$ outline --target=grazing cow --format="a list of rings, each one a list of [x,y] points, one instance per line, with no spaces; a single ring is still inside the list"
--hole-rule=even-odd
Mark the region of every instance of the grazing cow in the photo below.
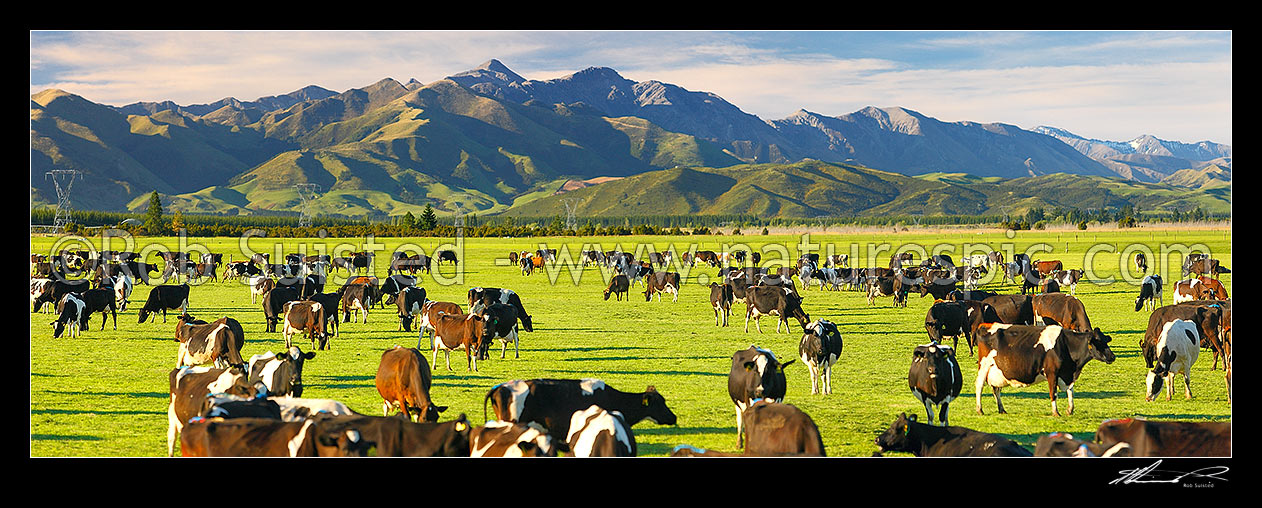
[[[1083,271],[1075,269],[1076,270],[1058,270],[1048,275],[1048,280],[1053,281],[1060,287],[1069,287],[1071,297],[1075,294],[1076,285],[1081,279]],[[1052,292],[1049,287],[1046,292]]]
[[[208,395],[220,393],[248,397],[253,397],[256,392],[247,381],[245,373],[239,369],[233,368],[226,369],[198,367],[183,367],[171,370],[169,376],[170,400],[168,408],[168,457],[173,456],[176,440],[185,423],[191,418],[198,416],[207,408],[205,402]]]
[[[1203,305],[1189,303],[1161,307],[1153,311],[1149,318],[1148,325],[1140,345],[1141,352],[1149,369],[1153,368],[1158,352],[1156,347],[1165,324],[1178,318],[1196,323],[1201,341],[1201,347],[1210,348],[1214,353],[1214,364],[1211,370],[1216,370],[1218,360],[1223,351],[1224,328],[1227,315],[1223,305],[1213,302],[1213,304]]]
[[[744,447],[743,413],[757,400],[762,399],[782,402],[787,390],[787,380],[783,369],[796,360],[790,360],[782,365],[771,351],[752,345],[747,349],[738,351],[732,356],[732,365],[728,379],[729,395],[735,406],[739,447]]]
[[[1145,254],[1142,252],[1136,252],[1134,259],[1134,264],[1136,268],[1141,273],[1147,273],[1148,267]]]
[[[935,301],[926,314],[924,325],[930,340],[936,343],[942,343],[944,337],[953,337],[952,352],[958,347],[958,338],[963,335],[970,348],[970,355],[973,355],[973,345],[976,339],[975,335],[986,317],[996,317],[992,314],[987,314],[985,303],[970,301]]]
[[[91,315],[98,312],[102,314],[103,321],[101,330],[104,330],[106,322],[113,318],[113,329],[117,331],[117,307],[115,294],[112,288],[105,287],[84,291],[78,295],[85,305],[81,318],[84,329],[89,327]]]
[[[835,268],[848,267],[848,254],[842,254],[840,255],[831,255],[825,258],[825,266]]]
[[[574,412],[571,417],[566,443],[571,457],[633,457],[637,455],[637,448],[633,433],[621,413],[617,411],[608,411],[594,404],[583,410]]]
[[[1159,302],[1164,305],[1162,289],[1162,280],[1161,276],[1157,274],[1145,276],[1141,283],[1141,292],[1135,303],[1135,311],[1137,312],[1142,308],[1149,310],[1155,309]]]
[[[442,264],[444,261],[448,261],[454,264],[458,264],[457,256],[455,252],[450,250],[444,250],[438,252],[438,264]]]
[[[470,434],[470,457],[557,457],[558,449],[546,428],[532,422],[524,425],[505,421],[492,420],[481,426],[474,428]]]
[[[604,299],[607,301],[611,294],[616,295],[617,301],[622,301],[624,296],[629,300],[629,295],[628,293],[630,284],[628,278],[625,274],[618,274],[613,276],[608,287],[603,292]]]
[[[324,321],[323,325],[326,333],[330,333],[335,337],[339,336],[339,328],[340,322],[338,308],[341,298],[337,293],[319,293],[306,297],[306,300],[319,303],[324,308]]]
[[[418,349],[406,348],[397,345],[384,351],[379,366],[375,380],[376,387],[383,400],[383,413],[388,416],[393,408],[396,408],[413,421],[437,422],[440,413],[446,410],[447,406],[435,406],[431,400],[429,392],[432,381],[431,373],[428,363]]]
[[[497,384],[489,390],[484,401],[484,413],[486,401],[490,401],[496,419],[523,424],[533,422],[543,426],[559,445],[569,442],[571,417],[577,412],[595,405],[609,411],[616,411],[622,414],[629,427],[647,418],[660,425],[676,425],[677,417],[667,406],[665,399],[652,385],[644,392],[621,392],[597,379],[587,378],[580,380],[543,379],[519,380]]]
[[[792,316],[798,320],[804,330],[810,319],[801,306],[802,299],[786,288],[771,286],[756,286],[747,288],[746,293],[746,307],[745,332],[748,333],[748,324],[751,317],[755,320],[757,332],[762,333],[760,327],[760,318],[764,315],[775,315],[779,317],[776,332],[780,332],[781,324],[788,333],[788,318]]]
[[[284,316],[286,305],[291,302],[299,301],[300,299],[298,290],[290,287],[277,287],[263,295],[261,305],[263,311],[265,316],[266,325],[265,330],[270,333],[276,332],[278,324]]]
[[[825,457],[826,453],[818,427],[808,415],[795,406],[772,401],[766,398],[755,402],[742,413],[742,424],[746,434],[746,441],[744,447],[746,456],[773,457],[800,456],[805,457]]]
[[[720,325],[720,317],[723,327],[728,326],[729,318],[732,304],[734,300],[733,289],[731,285],[712,282],[710,284],[710,302],[715,312],[716,327]]]
[[[139,323],[144,323],[147,319],[149,314],[161,312],[165,323],[168,309],[180,309],[183,313],[187,313],[189,292],[190,288],[188,284],[180,285],[163,285],[152,287],[146,302],[139,312]]]
[[[962,256],[961,260],[965,267],[986,267],[990,265],[990,259],[988,255],[984,254],[979,254],[975,255]]]
[[[69,280],[41,279],[45,280],[51,280],[51,284],[42,282],[38,284],[32,281],[33,312],[40,311],[45,303],[51,304],[53,311],[60,311],[55,308],[65,295],[71,293],[84,293],[92,287],[88,279]]]
[[[932,294],[935,300],[942,300],[949,294],[957,290],[957,280],[953,278],[937,279],[930,282],[926,282],[915,286],[922,298],[928,294]]]
[[[903,278],[896,274],[888,276],[876,277],[868,278],[867,297],[870,306],[874,304],[876,298],[893,296],[893,306],[906,306],[907,294],[911,287],[904,285]]]
[[[411,286],[403,289],[396,297],[395,303],[398,309],[399,325],[399,330],[408,332],[412,331],[412,323],[414,319],[421,316],[423,307],[427,299],[426,290],[418,286]]]
[[[999,325],[991,325],[989,331],[978,338],[979,369],[976,378],[976,411],[982,415],[981,396],[983,386],[987,384],[991,386],[1000,414],[1006,413],[1000,399],[1000,388],[1007,386],[1025,386],[1047,380],[1053,415],[1059,416],[1056,393],[1058,388],[1066,391],[1069,403],[1069,414],[1073,414],[1073,387],[1087,362],[1094,359],[1110,364],[1116,359],[1108,344],[1112,339],[1097,328],[1086,332],[1079,332],[1058,326]]]
[[[367,322],[368,312],[372,306],[375,295],[375,286],[364,284],[348,284],[338,289],[341,296],[341,307],[344,314],[342,321],[347,322],[358,321]]]
[[[213,362],[216,367],[236,367],[244,369],[246,365],[240,353],[246,337],[241,324],[236,320],[225,316],[211,323],[197,320],[186,313],[178,317],[174,338],[179,344],[176,367],[201,365]]]
[[[983,299],[982,303],[990,306],[994,311],[999,323],[1029,325],[1035,323],[1032,299],[1029,295],[1017,295],[997,295]]]
[[[43,308],[43,304],[51,299],[54,282],[52,279],[44,278],[36,278],[30,280],[30,292],[32,312],[39,312]]]
[[[1079,458],[1096,457],[1130,457],[1130,446],[1124,442],[1107,449],[1096,443],[1088,441],[1077,439],[1071,434],[1059,432],[1041,435],[1035,445],[1034,457],[1075,457]]]
[[[739,301],[742,302],[746,301],[746,296],[747,290],[751,285],[750,278],[747,273],[739,273],[738,276],[729,277],[724,280],[724,285],[728,286],[731,292],[733,302]]]
[[[1192,367],[1198,357],[1200,340],[1196,325],[1189,321],[1177,319],[1164,324],[1159,340],[1155,347],[1157,360],[1156,365],[1146,376],[1146,400],[1152,402],[1161,391],[1163,383],[1167,386],[1167,400],[1171,400],[1174,388],[1173,383],[1175,373],[1182,373],[1185,381],[1185,398],[1191,400],[1190,379]]]
[[[74,293],[68,293],[62,297],[61,301],[57,304],[56,309],[58,316],[56,320],[50,323],[53,328],[53,338],[59,338],[66,328],[70,327],[70,334],[72,338],[80,336],[83,329],[87,328],[85,308],[86,304]]]
[[[497,338],[502,342],[501,359],[505,358],[507,346],[510,342],[514,344],[515,358],[519,358],[519,337],[517,325],[516,309],[509,305],[496,303],[482,310],[482,315],[488,326],[487,333],[490,335],[483,338],[480,359],[489,358],[489,347]]]
[[[1033,454],[1012,440],[996,435],[956,426],[945,426],[941,427],[917,422],[915,417],[901,413],[892,423],[890,427],[876,438],[875,443],[879,448],[881,453],[893,451],[911,453],[918,457],[1029,457]]]
[[[1092,327],[1090,320],[1081,301],[1072,296],[1061,293],[1047,293],[1031,296],[1031,307],[1034,314],[1034,321],[1036,325],[1058,325],[1075,331],[1084,332],[1090,331]]]
[[[918,346],[913,349],[913,359],[909,369],[908,385],[913,394],[925,406],[930,426],[934,423],[933,404],[940,407],[939,419],[944,427],[949,425],[948,415],[950,403],[960,395],[962,387],[962,373],[955,356],[955,348],[933,342],[928,344]]]
[[[315,352],[303,352],[295,346],[287,349],[283,354],[279,355],[270,351],[266,353],[253,355],[248,361],[248,382],[252,387],[261,382],[269,396],[284,396],[301,397],[303,392],[302,371],[306,361],[310,360],[317,356]]]
[[[490,338],[494,333],[489,321],[481,314],[460,314],[452,315],[439,312],[436,321],[431,322],[434,328],[433,364],[437,364],[437,354],[440,348],[444,351],[447,369],[451,372],[450,359],[450,352],[458,350],[465,350],[467,359],[467,370],[477,371],[477,360],[484,346],[489,344]]]
[[[644,293],[647,302],[652,301],[653,294],[656,294],[660,303],[662,293],[670,293],[673,297],[672,301],[677,302],[679,290],[681,286],[681,276],[676,272],[658,272],[649,274],[646,283],[646,289]]]
[[[525,310],[519,295],[509,289],[476,287],[469,290],[468,294],[470,309],[470,313],[478,313],[484,308],[496,302],[514,306],[517,311],[517,315],[523,329],[527,332],[533,332],[532,319]]]
[[[829,321],[820,319],[812,322],[807,326],[799,345],[799,355],[803,362],[808,367],[812,394],[818,394],[822,390],[824,394],[832,394],[832,375],[833,365],[839,360],[843,347],[842,337],[836,325]]]
[[[1003,253],[998,251],[992,251],[987,254],[990,266],[1002,266],[1005,264],[1004,259],[1005,259]]]
[[[424,338],[426,331],[430,331],[430,342],[424,350],[431,350],[434,346],[433,340],[434,324],[438,319],[438,315],[442,313],[454,315],[464,313],[458,304],[451,302],[441,302],[432,300],[428,300],[422,305],[421,314],[421,320],[418,326],[418,349],[422,349],[420,340]]]
[[[262,271],[258,266],[246,261],[230,261],[224,267],[225,273],[224,280],[237,279],[244,280],[248,277],[262,275]]]
[[[319,302],[296,300],[284,304],[284,313],[282,333],[285,339],[285,348],[292,347],[292,335],[301,334],[311,340],[312,348],[320,350],[331,349],[329,342],[329,337],[324,326],[326,310]]]
[[[698,251],[693,254],[691,264],[694,265],[698,262],[704,262],[713,267],[719,267],[720,263],[718,256],[715,252],[706,250],[707,251]]]
[[[1095,441],[1106,449],[1122,444],[1129,445],[1131,457],[1232,457],[1231,435],[1232,421],[1206,422],[1153,421],[1135,418],[1102,421],[1095,434]]]

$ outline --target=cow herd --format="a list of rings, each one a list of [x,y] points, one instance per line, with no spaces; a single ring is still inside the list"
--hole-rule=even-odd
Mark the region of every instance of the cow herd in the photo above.
[[[286,263],[273,265],[265,255],[224,265],[224,279],[239,278],[248,284],[252,304],[260,305],[267,331],[284,337],[284,350],[242,358],[246,337],[240,322],[228,315],[209,322],[190,315],[190,284],[164,284],[171,277],[216,279],[222,256],[209,253],[193,264],[188,255],[163,253],[164,270],[121,252],[96,259],[67,251],[50,259],[32,255],[31,312],[53,312],[53,336],[84,334],[92,314],[113,317],[129,303],[134,281],[150,284],[152,272],[163,274],[138,312],[140,324],[175,309],[176,364],[169,374],[168,456],[179,446],[183,456],[637,456],[633,425],[647,418],[660,425],[676,425],[677,418],[653,385],[641,392],[621,392],[595,378],[515,380],[491,386],[485,398],[496,418],[474,426],[464,415],[439,423],[444,410],[431,399],[432,375],[441,349],[449,372],[451,352],[464,352],[467,371],[477,371],[496,339],[520,358],[520,333],[535,331],[520,294],[506,288],[471,287],[468,291],[468,312],[458,303],[429,300],[415,273],[429,270],[431,258],[395,252],[385,278],[352,273],[373,266],[366,252],[343,258],[286,256]],[[1026,456],[1035,454],[1006,438],[949,425],[949,404],[962,393],[964,382],[956,351],[962,336],[976,362],[975,411],[983,415],[982,391],[990,386],[998,413],[1005,413],[999,390],[1046,382],[1053,415],[1059,416],[1058,392],[1066,393],[1067,413],[1074,413],[1074,385],[1088,362],[1114,363],[1110,336],[1090,322],[1085,305],[1072,294],[1083,270],[1065,270],[1063,263],[1020,256],[1006,264],[1001,253],[966,257],[960,267],[944,254],[917,263],[907,254],[893,256],[888,267],[851,269],[845,256],[802,255],[795,265],[772,269],[758,267],[758,253],[697,251],[678,256],[686,264],[706,263],[721,270],[707,288],[717,327],[727,327],[732,307],[745,304],[745,334],[752,319],[759,334],[761,316],[776,316],[776,333],[792,332],[791,317],[803,331],[796,357],[783,363],[771,350],[754,345],[734,353],[727,387],[735,410],[738,453],[678,446],[672,456],[825,456],[823,440],[810,416],[784,401],[788,379],[784,370],[800,358],[815,394],[834,395],[832,370],[843,358],[843,340],[835,317],[813,319],[802,309],[803,293],[816,284],[821,292],[859,289],[873,306],[877,298],[892,297],[894,307],[905,307],[909,293],[935,297],[924,319],[929,342],[911,347],[907,386],[928,415],[928,425],[902,413],[874,442],[881,452],[907,452],[919,456]],[[1231,272],[1214,259],[1193,256],[1184,264],[1184,274],[1197,276],[1174,284],[1174,305],[1163,306],[1161,276],[1145,276],[1134,311],[1148,305],[1152,312],[1140,348],[1148,368],[1144,397],[1151,402],[1164,390],[1171,399],[1175,374],[1183,376],[1185,397],[1191,398],[1191,368],[1201,348],[1213,350],[1214,370],[1222,357],[1230,401],[1230,300],[1217,275]],[[302,398],[302,363],[333,347],[340,326],[368,321],[369,310],[393,305],[401,331],[418,333],[417,348],[394,346],[381,352],[375,379],[384,417],[358,414],[336,400]],[[583,252],[583,263],[603,263],[615,271],[602,297],[623,300],[635,284],[643,284],[646,303],[666,292],[676,303],[685,289],[680,273],[665,270],[675,261],[673,253],[652,253],[646,262],[624,252]],[[1170,452],[1135,436],[1101,442],[1102,430],[1094,442],[1078,442],[1065,433],[1042,437],[1036,450],[1039,455],[1108,456]],[[556,250],[510,253],[510,260],[525,276],[555,260]],[[999,294],[977,288],[991,269],[1020,287],[1020,294]],[[329,269],[353,271],[346,283],[330,292],[324,292]],[[441,252],[438,260],[456,261],[454,252]],[[1142,255],[1134,261],[1137,268],[1148,269]],[[1184,432],[1209,432],[1186,424]]]

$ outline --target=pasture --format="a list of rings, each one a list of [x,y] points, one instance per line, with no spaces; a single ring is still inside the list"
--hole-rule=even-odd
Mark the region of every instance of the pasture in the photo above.
[[[774,352],[782,362],[796,358],[802,328],[791,318],[789,333],[776,333],[774,316],[762,319],[762,332],[744,329],[744,303],[735,303],[729,327],[716,327],[706,285],[719,270],[703,264],[676,269],[685,279],[678,301],[645,302],[643,284],[632,286],[629,302],[602,299],[609,269],[582,265],[578,253],[587,248],[636,252],[637,246],[722,251],[725,244],[743,244],[763,254],[763,265],[792,264],[801,250],[802,236],[738,236],[655,236],[464,239],[459,275],[452,265],[435,266],[436,275],[419,275],[430,299],[455,302],[468,311],[467,290],[476,286],[510,288],[518,293],[534,321],[534,332],[520,332],[520,358],[500,357],[498,340],[478,372],[467,371],[464,352],[453,353],[449,372],[442,355],[422,348],[435,376],[431,396],[436,404],[448,406],[443,422],[464,413],[474,422],[483,422],[483,397],[493,385],[514,379],[595,377],[620,390],[638,392],[655,385],[679,420],[675,427],[644,421],[633,428],[641,456],[666,456],[678,444],[736,452],[735,413],[725,385],[733,353],[754,344]],[[1230,229],[1179,231],[1141,228],[1127,231],[1018,232],[966,229],[937,233],[810,234],[821,253],[850,254],[850,267],[886,266],[890,255],[906,245],[920,245],[929,253],[944,251],[959,263],[966,243],[1012,254],[1040,245],[1051,252],[1033,252],[1035,260],[1060,259],[1066,269],[1091,268],[1075,290],[1094,324],[1111,337],[1115,363],[1089,362],[1075,388],[1075,414],[1052,417],[1046,384],[1002,390],[1007,414],[999,415],[989,388],[982,390],[983,416],[974,411],[975,358],[962,343],[957,354],[964,376],[963,394],[950,407],[951,424],[1005,436],[1032,450],[1039,435],[1059,431],[1089,439],[1103,419],[1140,416],[1160,420],[1221,421],[1232,418],[1221,366],[1212,371],[1213,356],[1204,351],[1194,367],[1191,399],[1144,401],[1145,366],[1138,347],[1150,313],[1133,311],[1139,277],[1129,259],[1145,247],[1150,266],[1165,277],[1165,305],[1173,304],[1170,288],[1180,277],[1181,253],[1162,256],[1162,245],[1180,245],[1208,251],[1232,269]],[[136,315],[151,287],[137,282],[128,310],[119,314],[117,332],[95,315],[82,337],[52,339],[52,315],[31,313],[31,457],[156,457],[165,455],[169,372],[175,366],[174,315],[139,324]],[[809,317],[836,322],[844,338],[844,353],[834,369],[832,395],[811,395],[807,369],[799,359],[785,369],[790,387],[784,402],[798,406],[818,424],[829,457],[869,457],[877,448],[873,441],[901,411],[925,420],[923,407],[906,387],[912,348],[928,341],[923,322],[933,298],[910,294],[906,308],[892,308],[890,298],[881,298],[871,307],[860,290],[822,291],[817,286],[801,291]],[[373,379],[382,351],[394,345],[417,346],[417,333],[400,332],[395,308],[373,309],[366,323],[343,323],[331,346],[305,364],[305,397],[336,399],[367,415],[383,414]],[[263,314],[243,283],[219,281],[192,287],[189,313],[208,322],[226,315],[240,320],[247,334],[243,357],[284,348],[281,333],[265,333]],[[335,254],[360,248],[365,239],[248,239],[247,246],[257,252],[295,252]],[[541,247],[561,249],[573,264],[525,276],[506,260],[510,251],[535,250]],[[384,278],[390,253],[403,244],[419,245],[428,254],[451,238],[379,238],[375,274]],[[238,238],[193,238],[186,241],[235,260],[243,259]],[[141,251],[153,243],[180,251],[178,238],[139,238],[131,248],[114,239],[111,248]],[[995,270],[980,290],[1019,294],[1020,286],[1000,283]],[[31,238],[31,253],[49,254],[56,238]],[[343,269],[325,285],[333,293],[348,274]],[[1232,273],[1220,278],[1231,292]],[[311,343],[294,339],[305,352]]]

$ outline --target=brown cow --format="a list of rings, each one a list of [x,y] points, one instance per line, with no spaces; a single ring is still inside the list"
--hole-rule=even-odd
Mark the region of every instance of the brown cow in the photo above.
[[[432,300],[428,300],[422,306],[420,323],[417,328],[420,333],[418,337],[418,349],[421,348],[419,339],[423,338],[426,330],[430,331],[430,343],[425,350],[433,349],[434,345],[433,337],[435,329],[434,325],[438,320],[439,313],[452,314],[463,314],[463,311],[459,304],[452,302],[445,302]]]
[[[817,426],[809,416],[793,405],[774,402],[766,400],[760,400],[743,411],[742,417],[746,435],[745,456],[825,456],[825,449]]]
[[[607,301],[611,294],[615,295],[617,300],[622,302],[624,295],[630,302],[628,293],[629,287],[629,278],[624,274],[618,274],[611,278],[610,284],[603,293],[604,299]]]
[[[204,321],[198,320],[186,313],[178,317],[174,340],[180,343],[178,350],[176,367],[200,365],[213,362],[217,367],[224,368],[232,366],[244,368],[245,362],[240,353],[245,339],[243,329],[238,321],[226,316],[209,324]]]
[[[447,406],[434,406],[429,396],[429,390],[432,380],[429,364],[418,349],[396,346],[383,352],[376,376],[375,383],[379,393],[384,398],[383,413],[388,416],[392,408],[399,408],[410,420],[417,421],[436,422],[441,412],[446,410]]]
[[[440,348],[444,350],[447,369],[451,371],[450,360],[450,352],[456,350],[465,350],[467,358],[467,370],[477,371],[477,357],[485,342],[489,344],[490,339],[495,334],[491,322],[481,314],[450,314],[439,312],[435,321],[431,321],[434,331],[433,362],[437,363],[437,353]]]
[[[1064,269],[1061,261],[1057,260],[1053,260],[1049,261],[1034,261],[1031,266],[1037,270],[1041,277],[1045,277],[1051,273],[1057,271]]]
[[[1095,442],[1110,449],[1122,444],[1129,445],[1131,457],[1228,457],[1232,456],[1231,439],[1232,422],[1195,422],[1155,421],[1128,418],[1102,421],[1095,434]]]
[[[676,272],[656,272],[649,274],[646,278],[646,289],[644,293],[647,302],[652,300],[652,296],[656,294],[660,303],[662,293],[670,293],[673,297],[673,302],[677,302],[678,297],[678,293],[681,287],[681,276]]]
[[[175,442],[185,423],[193,417],[201,416],[208,394],[219,393],[241,396],[254,396],[255,390],[248,384],[246,373],[240,369],[234,368],[225,369],[198,367],[184,367],[171,370],[169,374],[168,441],[168,456],[174,456]]]
[[[284,326],[282,332],[284,336],[286,349],[292,347],[291,339],[294,334],[301,333],[311,340],[312,348],[320,350],[331,349],[328,336],[325,329],[325,314],[326,310],[323,305],[315,301],[292,301],[286,303],[284,307]],[[317,338],[320,342],[317,348]]]
[[[1212,370],[1216,370],[1218,361],[1222,353],[1222,338],[1225,334],[1224,325],[1229,308],[1229,303],[1225,308],[1224,302],[1210,301],[1206,304],[1201,304],[1197,301],[1161,307],[1153,311],[1150,316],[1145,334],[1140,343],[1141,352],[1149,369],[1153,368],[1157,353],[1156,347],[1165,323],[1177,319],[1191,321],[1197,324],[1197,331],[1201,339],[1201,347],[1213,349],[1214,353],[1214,363]]]
[[[1034,324],[1039,325],[1058,325],[1071,330],[1081,332],[1088,332],[1092,330],[1091,323],[1081,301],[1074,297],[1063,293],[1046,293],[1031,296],[1031,305],[1034,315]]]

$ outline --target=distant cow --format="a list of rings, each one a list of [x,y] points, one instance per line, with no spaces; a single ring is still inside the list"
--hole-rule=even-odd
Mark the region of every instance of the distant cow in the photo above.
[[[1146,257],[1143,252],[1136,252],[1134,259],[1134,264],[1136,268],[1141,273],[1147,273],[1148,267]]]
[[[255,304],[257,303],[256,299],[266,294],[277,286],[276,285],[275,281],[269,277],[260,275],[253,277],[249,280],[251,295],[251,304]]]
[[[559,443],[569,443],[571,417],[577,412],[595,405],[609,411],[616,411],[622,414],[627,424],[631,426],[645,419],[649,419],[660,425],[676,425],[677,417],[667,406],[665,399],[652,385],[644,392],[622,392],[607,385],[599,379],[586,378],[580,380],[552,379],[517,380],[496,385],[489,390],[484,401],[484,412],[486,401],[490,402],[496,419],[520,423],[534,422],[548,429],[548,433]]]
[[[161,312],[165,323],[168,309],[181,309],[185,314],[188,309],[189,284],[176,285],[163,285],[152,287],[146,302],[139,312],[139,323],[144,323],[147,319],[149,314]]]
[[[617,411],[608,411],[597,405],[592,405],[585,409],[572,413],[566,441],[571,457],[633,457],[637,455],[637,449],[633,433],[621,413]]]
[[[413,321],[422,316],[424,303],[427,301],[427,294],[424,288],[417,286],[405,287],[396,297],[395,302],[398,310],[399,324],[398,330],[402,331],[411,332]]]
[[[629,282],[628,277],[624,274],[617,274],[611,278],[610,285],[603,291],[604,300],[608,300],[611,294],[615,295],[618,301],[622,301],[625,296],[629,302]]]
[[[1069,287],[1071,297],[1075,294],[1076,285],[1081,279],[1083,271],[1075,269],[1076,270],[1059,270],[1051,273],[1048,277],[1055,282],[1061,287]]]
[[[341,307],[343,314],[342,322],[361,321],[366,324],[369,310],[372,306],[375,298],[375,287],[367,284],[347,284],[339,289]]]
[[[334,336],[339,336],[340,319],[338,309],[341,298],[337,293],[318,293],[306,297],[306,300],[319,303],[322,307],[324,311],[324,321],[323,325],[326,332]]]
[[[738,438],[738,446],[744,448],[743,412],[759,399],[763,399],[782,402],[787,390],[787,381],[783,369],[793,363],[792,359],[782,365],[771,351],[751,345],[748,349],[737,351],[732,358],[732,364],[728,379],[729,395],[735,406]]]
[[[251,386],[261,383],[266,389],[269,396],[284,396],[301,397],[303,392],[302,372],[306,361],[310,360],[317,356],[315,352],[302,352],[297,346],[289,348],[279,355],[270,351],[263,354],[252,355],[248,363],[248,380]]]
[[[1131,457],[1232,457],[1232,447],[1231,443],[1232,421],[1209,422],[1150,421],[1136,418],[1126,418],[1117,420],[1108,420],[1100,424],[1095,433],[1095,441],[1104,447],[1110,448],[1122,443],[1129,445]]]
[[[455,252],[450,250],[444,250],[438,252],[438,264],[442,264],[444,261],[448,261],[454,264],[458,264],[457,256]]]
[[[939,419],[944,427],[948,425],[949,403],[960,395],[962,387],[962,377],[961,370],[955,356],[955,349],[932,342],[914,348],[908,376],[908,385],[913,394],[925,406],[930,426],[934,423],[933,404],[940,407]]]
[[[1015,442],[1000,436],[955,426],[940,427],[917,422],[915,417],[901,413],[892,423],[888,429],[877,437],[875,443],[882,452],[894,451],[911,453],[918,457],[1030,457],[1032,453]]]
[[[389,415],[392,408],[397,408],[406,416],[414,421],[437,422],[441,412],[446,410],[447,406],[435,406],[430,398],[429,391],[432,380],[430,368],[422,353],[418,349],[395,346],[384,351],[380,361],[375,381],[378,392],[384,400],[383,411],[385,415]]]
[[[1158,342],[1155,346],[1156,356],[1156,366],[1146,375],[1146,401],[1152,401],[1162,392],[1162,385],[1166,384],[1167,400],[1171,400],[1174,388],[1173,383],[1175,374],[1182,373],[1185,381],[1185,399],[1191,399],[1190,378],[1192,367],[1198,357],[1200,340],[1196,325],[1188,320],[1176,319],[1164,324]]]
[[[1141,287],[1140,294],[1135,303],[1135,311],[1137,312],[1142,308],[1149,310],[1156,308],[1158,304],[1164,305],[1162,289],[1162,277],[1156,273],[1145,277],[1141,282]]]
[[[893,306],[906,306],[906,298],[910,287],[903,284],[903,278],[896,274],[879,277],[871,277],[867,279],[867,298],[870,305],[874,305],[875,299],[879,297],[893,296]]]
[[[245,362],[242,358],[240,352],[245,340],[245,335],[240,323],[236,320],[225,316],[211,323],[200,321],[187,314],[183,314],[177,318],[175,340],[180,343],[178,350],[176,367],[200,365],[213,362],[216,367],[226,368],[230,367],[245,368]]]
[[[809,321],[809,317],[801,307],[802,299],[793,292],[785,288],[770,286],[755,286],[746,289],[746,307],[745,332],[748,332],[748,325],[750,318],[754,318],[757,330],[762,333],[759,324],[762,315],[775,315],[779,317],[776,332],[779,333],[782,324],[788,332],[788,320],[790,316],[796,318],[804,329]]]
[[[1034,261],[1031,266],[1031,268],[1035,269],[1041,277],[1045,277],[1053,272],[1063,270],[1063,263],[1058,260],[1051,260],[1049,261]]]
[[[818,394],[822,390],[826,394],[832,394],[832,373],[834,364],[839,360],[843,347],[842,337],[836,325],[829,321],[820,319],[814,321],[807,325],[803,336],[799,344],[799,356],[808,368],[811,382],[811,394]]]
[[[1026,386],[1047,380],[1053,415],[1060,416],[1056,404],[1057,388],[1065,389],[1069,402],[1069,414],[1073,413],[1073,387],[1086,363],[1093,359],[1112,364],[1115,356],[1108,344],[1112,339],[1097,328],[1086,332],[1079,332],[1058,326],[1036,326],[995,324],[978,339],[979,370],[976,379],[976,411],[982,415],[981,398],[982,387],[987,384],[991,386],[1000,413],[1005,413],[1000,398],[1000,388],[1007,386]]]

